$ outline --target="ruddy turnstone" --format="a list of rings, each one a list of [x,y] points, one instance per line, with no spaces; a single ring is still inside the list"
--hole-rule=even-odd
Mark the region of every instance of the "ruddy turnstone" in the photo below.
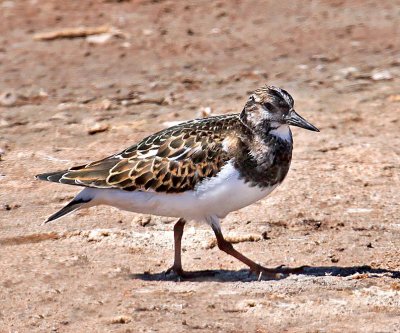
[[[232,245],[224,239],[219,221],[229,213],[249,205],[267,196],[283,181],[289,170],[292,154],[293,139],[289,125],[298,126],[312,131],[320,131],[295,112],[293,98],[285,90],[272,86],[264,86],[251,94],[241,113],[217,116],[189,121],[163,130],[147,137],[138,143],[118,153],[97,161],[65,170],[37,175],[37,179],[86,187],[74,199],[63,208],[48,218],[46,222],[50,222],[76,210],[97,205],[109,205],[128,211],[179,218],[174,227],[174,240],[175,254],[173,266],[169,270],[183,277],[189,275],[182,270],[181,257],[181,241],[186,220],[206,221],[214,231],[219,249],[233,256],[248,266],[255,273],[273,278],[279,274],[292,273],[295,269],[280,267],[273,269],[266,268],[256,263],[234,249]]]

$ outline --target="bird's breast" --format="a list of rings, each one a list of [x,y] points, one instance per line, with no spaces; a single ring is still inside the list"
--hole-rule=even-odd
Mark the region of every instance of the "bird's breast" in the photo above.
[[[269,188],[282,182],[288,173],[292,156],[292,142],[284,140],[278,137],[272,135],[264,140],[262,144],[257,145],[257,142],[246,151],[242,149],[243,153],[237,156],[235,160],[235,166],[239,171],[244,180],[254,186]]]

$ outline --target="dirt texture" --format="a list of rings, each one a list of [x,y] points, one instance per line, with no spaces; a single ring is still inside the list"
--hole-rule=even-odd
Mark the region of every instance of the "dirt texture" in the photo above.
[[[400,50],[400,1],[161,1],[121,1],[1,0],[0,11],[0,332],[400,332]],[[161,274],[173,263],[173,219],[127,213],[108,207],[91,208],[42,226],[44,219],[64,205],[80,190],[73,186],[34,181],[34,174],[65,168],[108,156],[175,122],[213,114],[240,112],[250,91],[266,83],[281,86],[294,96],[297,112],[321,129],[320,134],[293,128],[295,145],[292,165],[285,183],[266,199],[231,214],[221,222],[224,233],[234,241],[236,248],[263,265],[310,266],[305,273],[271,281],[259,281],[240,263],[217,249],[209,226],[189,224],[183,238],[183,262],[185,270],[200,271],[198,278],[180,282],[174,277]]]

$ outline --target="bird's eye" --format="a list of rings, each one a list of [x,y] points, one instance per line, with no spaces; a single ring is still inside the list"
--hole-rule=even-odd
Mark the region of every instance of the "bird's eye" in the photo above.
[[[274,108],[272,104],[268,102],[264,102],[266,103],[263,103],[264,108],[270,111],[273,111]]]
[[[249,100],[251,102],[255,102],[255,99],[253,95],[250,95]]]

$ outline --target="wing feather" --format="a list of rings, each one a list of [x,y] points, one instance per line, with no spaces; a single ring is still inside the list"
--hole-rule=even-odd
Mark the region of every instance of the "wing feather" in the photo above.
[[[98,161],[92,162],[86,165],[77,166],[64,171],[39,175],[37,177],[41,179],[82,186],[104,188],[116,188],[131,191],[136,190],[175,193],[192,189],[205,178],[215,176],[232,156],[232,151],[227,151],[223,146],[224,139],[229,138],[233,142],[236,136],[235,131],[241,124],[238,115],[212,117],[193,121],[181,124],[159,132],[148,137],[119,153]]]

